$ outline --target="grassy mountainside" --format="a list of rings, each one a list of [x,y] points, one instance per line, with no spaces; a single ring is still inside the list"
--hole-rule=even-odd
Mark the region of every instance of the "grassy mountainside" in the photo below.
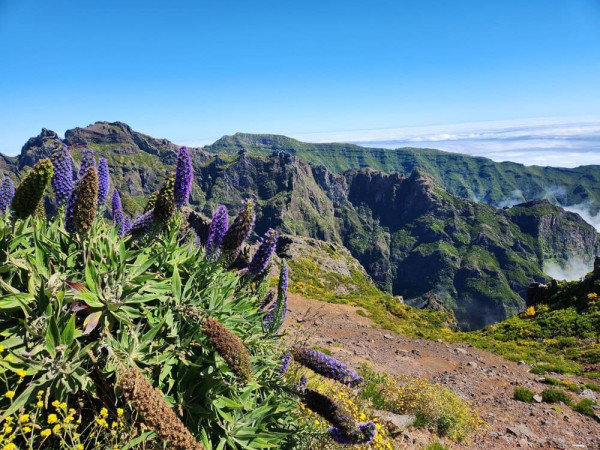
[[[508,199],[516,203],[547,197],[564,205],[578,204],[587,201],[593,201],[600,206],[600,166],[583,166],[572,169],[530,166],[509,162],[497,163],[487,158],[470,156],[431,149],[412,148],[386,149],[361,147],[357,145],[336,143],[318,144],[305,143],[284,136],[237,133],[231,136],[225,136],[204,149],[210,152],[224,154],[233,154],[243,149],[253,153],[269,154],[275,151],[281,151],[295,155],[307,162],[325,167],[334,172],[340,173],[348,170],[368,167],[390,173],[410,174],[417,167],[428,173],[450,193],[459,197],[475,199],[494,205],[501,205]]]

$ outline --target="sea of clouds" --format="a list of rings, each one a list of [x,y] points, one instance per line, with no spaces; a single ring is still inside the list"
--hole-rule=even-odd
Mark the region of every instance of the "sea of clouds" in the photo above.
[[[432,148],[475,156],[487,157],[495,161],[511,161],[529,165],[568,167],[592,164],[600,164],[600,117],[546,118],[468,123],[439,126],[429,126],[338,132],[291,135],[298,139],[310,142],[347,142],[369,147],[390,148],[411,147]]]

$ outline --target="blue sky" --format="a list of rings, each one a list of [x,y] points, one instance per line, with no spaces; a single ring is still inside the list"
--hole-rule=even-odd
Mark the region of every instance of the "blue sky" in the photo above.
[[[207,143],[235,131],[276,133],[302,137],[336,133],[340,140],[350,140],[355,131],[436,126],[443,133],[445,125],[549,117],[560,118],[600,116],[600,0],[509,0],[319,1],[305,0],[301,2],[204,0],[186,1],[66,1],[0,0],[0,151],[14,155],[29,136],[36,135],[43,126],[60,132],[100,120],[122,120],[140,131],[180,143]],[[377,133],[371,133],[369,140],[378,142]]]

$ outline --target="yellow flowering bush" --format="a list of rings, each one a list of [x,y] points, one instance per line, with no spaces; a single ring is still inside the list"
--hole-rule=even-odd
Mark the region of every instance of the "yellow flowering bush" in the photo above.
[[[524,312],[525,317],[534,317],[536,313],[535,308],[534,306],[528,306],[530,307],[526,308],[525,313]]]
[[[361,374],[365,379],[365,386],[361,391],[362,396],[369,399],[377,408],[382,409],[398,414],[411,414],[416,416],[415,426],[428,428],[442,436],[446,436],[455,441],[460,442],[467,441],[469,436],[478,429],[486,425],[469,403],[461,399],[458,395],[439,385],[431,383],[424,378],[403,375],[395,377],[385,374],[376,373],[364,365]]]
[[[120,443],[133,439],[137,433],[126,425],[124,418],[125,411],[118,407],[114,413],[110,414],[107,408],[102,408],[89,423],[85,423],[75,409],[68,406],[66,402],[53,401],[49,404],[44,399],[47,393],[43,390],[39,390],[36,395],[36,400],[29,404],[23,405],[18,412],[6,418],[0,431],[0,450],[14,450],[22,448],[44,448],[71,449],[80,450],[93,448],[118,450]],[[4,396],[12,400],[16,391],[7,391]]]

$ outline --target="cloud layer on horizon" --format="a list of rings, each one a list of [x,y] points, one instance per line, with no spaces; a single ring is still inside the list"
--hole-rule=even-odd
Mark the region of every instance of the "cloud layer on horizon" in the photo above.
[[[390,148],[410,147],[431,148],[470,155],[487,157],[495,161],[511,161],[529,165],[568,167],[592,164],[600,164],[600,117],[586,117],[584,118],[550,118],[470,123],[440,126],[362,130],[343,132],[300,134],[291,136],[309,142],[347,142],[369,147]]]

